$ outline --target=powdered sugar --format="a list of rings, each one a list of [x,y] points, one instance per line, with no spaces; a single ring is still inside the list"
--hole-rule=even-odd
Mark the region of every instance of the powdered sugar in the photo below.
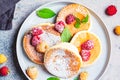
[[[74,45],[70,43],[64,42],[65,43],[60,43],[54,46],[47,50],[47,52],[45,54],[44,59],[44,63],[47,70],[52,74],[59,77],[64,78],[69,78],[74,76],[79,72],[82,59],[81,58],[79,55],[79,53],[77,49]]]
[[[69,67],[70,59],[71,58],[65,58],[66,55],[64,50],[59,49],[59,50],[54,51],[52,55],[50,56],[50,60],[48,61],[46,66],[50,68],[49,69],[48,68],[49,72],[53,72],[51,73],[57,76],[66,78],[71,74],[70,71]]]
[[[60,42],[61,40],[60,36],[57,36],[55,35],[44,31],[43,34],[40,35],[41,39],[42,40],[46,42],[50,47]]]

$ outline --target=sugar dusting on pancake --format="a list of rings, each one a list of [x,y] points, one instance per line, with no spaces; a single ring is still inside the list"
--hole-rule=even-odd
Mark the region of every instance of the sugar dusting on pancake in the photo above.
[[[50,47],[60,42],[61,40],[60,36],[57,36],[48,32],[45,31],[41,36],[41,40],[46,42]]]
[[[32,36],[30,32],[31,32],[31,30],[26,33],[25,34],[23,38],[23,47],[25,51],[25,52],[31,61],[32,61],[37,64],[43,64],[44,56],[44,54],[42,53],[37,52],[35,47],[31,45],[31,42]],[[54,25],[55,24],[52,24],[48,23],[50,24],[46,23],[45,24],[41,24],[36,26],[35,27],[43,29],[43,34],[40,35],[41,41],[45,41],[50,47],[60,42],[61,41],[59,33],[53,29]]]
[[[79,72],[81,64],[81,57],[79,55],[78,51],[76,47],[69,43],[61,43],[57,45],[56,45],[51,48],[45,53],[44,62],[46,69],[52,74],[56,76],[64,78],[68,78],[73,76]],[[69,50],[68,48],[69,46]]]
[[[69,58],[65,58],[66,55],[64,51],[62,50],[58,50],[54,51],[54,52],[51,56],[50,60],[49,60],[47,65],[45,66],[49,66],[49,71],[50,71],[54,70],[53,74],[57,75],[58,76],[62,76],[62,75],[66,76],[71,73],[70,72],[70,71],[66,69],[69,69],[69,64],[68,66],[70,59]],[[61,66],[61,64],[62,64],[62,65]],[[63,72],[64,72],[64,73],[63,74]]]
[[[86,31],[81,31],[77,33],[72,39],[70,43],[74,44],[78,49],[79,53],[80,53],[82,49],[81,48],[81,44],[85,43],[84,42],[88,40],[92,40],[94,43],[94,47],[91,51],[90,49],[90,53],[91,55],[89,60],[85,62],[83,60],[83,63],[82,67],[86,67],[91,65],[92,64],[97,60],[101,53],[101,43],[98,37],[93,33]]]

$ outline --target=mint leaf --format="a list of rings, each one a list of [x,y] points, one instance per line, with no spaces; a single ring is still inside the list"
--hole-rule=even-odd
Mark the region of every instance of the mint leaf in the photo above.
[[[74,80],[79,80],[78,77],[75,77]]]
[[[46,18],[44,19],[50,18],[56,15],[55,12],[54,13],[51,9],[47,8],[42,8],[44,9],[37,10],[36,13],[40,18]]]
[[[79,28],[81,23],[79,18],[75,18],[76,21],[74,25],[75,28]]]
[[[80,21],[83,23],[87,23],[88,21],[89,16],[88,15],[83,19]]]
[[[57,77],[50,77],[46,80],[61,80]]]
[[[62,42],[69,42],[71,38],[72,37],[70,32],[68,28],[66,27],[65,27],[61,35],[61,38]]]

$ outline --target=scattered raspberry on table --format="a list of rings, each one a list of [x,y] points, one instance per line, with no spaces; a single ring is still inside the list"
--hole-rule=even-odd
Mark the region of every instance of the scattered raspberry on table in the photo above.
[[[116,14],[117,10],[116,6],[115,5],[111,5],[107,7],[105,11],[106,14],[110,16],[112,16]]]
[[[2,66],[4,67],[0,68],[0,76],[7,76],[9,73],[9,68],[6,66]]]

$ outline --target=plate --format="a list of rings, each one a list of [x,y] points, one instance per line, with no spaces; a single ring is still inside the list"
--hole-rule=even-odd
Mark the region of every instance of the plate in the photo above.
[[[22,25],[19,31],[17,39],[16,48],[18,61],[23,72],[25,76],[29,79],[31,79],[27,76],[26,71],[26,69],[30,66],[35,66],[37,67],[39,71],[39,75],[37,79],[35,80],[48,80],[46,79],[54,75],[52,75],[49,73],[47,71],[44,67],[45,66],[38,65],[34,63],[30,60],[28,58],[25,53],[23,49],[22,40],[25,33],[30,28],[35,25],[38,24],[46,22],[50,22],[54,23],[56,17],[55,17],[48,19],[43,19],[39,18],[36,14],[36,10],[44,8],[48,8],[52,9],[55,13],[57,13],[61,10],[60,9],[69,4],[74,3],[76,2],[59,1],[54,1],[56,2],[52,2],[41,6],[30,14],[26,19]],[[105,25],[101,19],[91,10],[88,8],[89,11],[91,15],[91,19],[92,23],[91,28],[90,27],[89,31],[94,33],[95,34],[99,37],[101,41],[102,49],[101,54],[94,64],[89,67],[85,68],[82,68],[81,71],[87,71],[89,74],[88,80],[96,80],[100,79],[100,78],[103,74],[104,73],[109,61],[110,56],[111,46],[109,35]],[[70,80],[74,80],[74,76],[73,78],[68,79]],[[63,80],[69,80],[67,79],[60,79]],[[75,78],[77,76],[76,74]],[[87,8],[86,5],[85,7]]]

